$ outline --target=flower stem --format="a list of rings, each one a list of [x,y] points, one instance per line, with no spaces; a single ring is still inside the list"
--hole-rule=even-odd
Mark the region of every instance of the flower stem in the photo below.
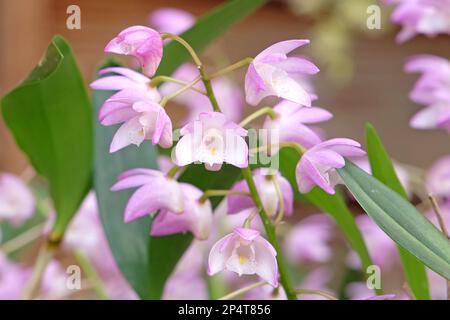
[[[203,65],[200,59],[190,44],[182,38],[176,35],[168,33],[162,33],[161,36],[164,39],[171,39],[181,44],[189,53],[200,72],[200,76],[205,86],[206,90],[206,94],[211,102],[214,111],[221,112],[219,105],[213,91],[210,79],[206,73]]]
[[[193,87],[197,82],[201,80],[201,77],[199,76],[192,81],[188,83],[187,84],[176,91],[166,96],[161,100],[160,105],[163,107],[172,99],[183,93]]]
[[[233,71],[245,66],[249,64],[253,61],[253,58],[252,57],[248,57],[239,61],[220,70],[214,73],[210,76],[211,79],[222,76]]]
[[[306,149],[301,145],[297,143],[291,142],[283,142],[279,144],[280,148],[287,147],[293,149],[298,152],[298,153],[301,157],[306,151]]]
[[[165,33],[161,33],[162,40],[163,39],[171,39],[177,42],[183,46],[189,53],[197,66],[201,66],[202,64],[198,56],[193,48],[191,47],[189,43],[179,36],[175,35],[176,34]]]
[[[6,242],[0,247],[0,251],[6,255],[11,253],[21,248],[34,241],[43,235],[43,231],[46,223],[42,223],[31,228],[14,238]]]
[[[261,281],[248,286],[247,287],[241,288],[222,297],[217,300],[229,300],[247,292],[264,285],[265,285],[269,284],[265,281]]]
[[[270,107],[264,107],[251,114],[243,120],[241,122],[239,125],[242,127],[246,126],[247,125],[251,122],[259,117],[264,115],[268,115],[273,119],[275,119],[277,117],[277,113]]]
[[[221,112],[221,110],[219,106],[213,90],[212,87],[210,78],[209,78],[204,69],[203,65],[199,65],[198,67],[203,82],[206,89],[206,94],[208,97],[213,107],[213,110],[217,112]]]
[[[177,173],[182,169],[184,168],[176,165],[173,166],[172,166],[170,170],[167,172],[166,176],[169,178],[174,178]]]
[[[308,294],[319,295],[324,297],[330,300],[338,300],[337,298],[330,294],[326,292],[318,290],[300,289],[296,290],[296,291],[298,295],[304,294]]]
[[[54,254],[54,252],[57,247],[53,242],[47,241],[41,249],[40,249],[30,281],[27,284],[23,296],[24,299],[29,300],[36,296],[39,291],[41,284],[43,275],[45,271],[48,264],[52,258]]]
[[[103,300],[108,300],[109,296],[101,279],[97,271],[89,260],[87,256],[79,250],[76,250],[74,253],[75,257],[82,268],[86,274],[89,281],[93,287],[98,297]]]
[[[156,87],[163,82],[169,82],[179,84],[184,86],[189,85],[189,82],[181,80],[171,77],[163,75],[161,75],[153,78],[150,82],[150,86],[152,87]],[[202,90],[193,86],[190,89],[199,93],[206,95],[206,91]]]
[[[236,195],[250,196],[251,195],[247,192],[241,191],[221,190],[206,190],[203,194],[199,199],[199,202],[204,203],[208,198],[213,197],[219,196]]]
[[[272,183],[273,183],[276,190],[277,195],[279,202],[279,208],[278,213],[276,217],[274,223],[276,227],[283,219],[284,217],[284,209],[285,211],[284,204],[284,200],[281,188],[278,180],[276,175],[274,175],[272,179]]]
[[[280,275],[280,282],[284,289],[289,300],[297,300],[296,292],[289,277],[281,248],[276,235],[274,226],[272,225],[263,205],[260,197],[256,188],[251,171],[249,167],[242,169],[242,173],[248,185],[250,192],[252,198],[258,210],[266,232],[269,241],[273,246],[277,253],[276,260],[277,258],[278,267]]]

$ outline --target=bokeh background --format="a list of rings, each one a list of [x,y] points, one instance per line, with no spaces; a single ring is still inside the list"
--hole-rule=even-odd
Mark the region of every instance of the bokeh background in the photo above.
[[[409,100],[408,95],[417,76],[403,73],[404,61],[413,54],[428,53],[450,58],[450,39],[444,36],[431,39],[419,36],[403,45],[396,45],[394,38],[399,29],[389,22],[389,10],[381,5],[383,22],[380,30],[368,30],[366,24],[368,4],[380,4],[374,0],[286,0],[273,1],[225,34],[214,47],[209,49],[209,57],[219,54],[225,56],[231,61],[254,55],[272,43],[290,38],[310,38],[312,42],[306,53],[323,71],[313,80],[320,98],[316,105],[329,109],[335,114],[335,118],[324,126],[329,136],[339,136],[352,137],[363,142],[364,124],[369,121],[375,125],[391,155],[398,161],[426,168],[441,155],[448,153],[450,145],[447,134],[439,131],[420,131],[409,128],[408,123],[410,118],[420,107]],[[148,13],[159,7],[176,7],[189,11],[198,17],[225,1],[215,0],[95,0],[0,0],[0,97],[21,81],[39,61],[54,34],[60,34],[70,41],[87,84],[92,78],[94,72],[104,58],[103,47],[113,36],[126,27],[137,24],[148,25]],[[22,172],[27,166],[27,161],[17,147],[0,118],[0,171]],[[66,25],[66,9],[71,3],[81,7],[81,30],[67,30]],[[243,81],[243,73],[236,78]]]

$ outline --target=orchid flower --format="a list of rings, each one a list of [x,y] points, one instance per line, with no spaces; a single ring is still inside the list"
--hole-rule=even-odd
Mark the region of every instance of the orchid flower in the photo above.
[[[161,210],[152,223],[151,228],[151,236],[160,236],[174,234],[189,231],[199,240],[206,240],[209,236],[212,223],[212,209],[210,201],[200,202],[199,200],[203,193],[203,192],[191,184],[183,183],[179,183],[184,196],[184,211],[180,214],[171,212],[170,210],[165,209]]]
[[[418,129],[423,129],[444,128],[450,131],[450,61],[443,58],[431,55],[418,55],[409,59],[405,66],[405,70],[410,73],[415,72],[423,73],[410,93],[410,97],[414,102],[428,106],[420,111],[411,119],[410,123],[411,127]]]
[[[257,55],[249,66],[245,80],[246,101],[252,105],[258,105],[263,98],[270,96],[275,96],[306,106],[311,106],[311,96],[302,85],[302,81],[298,81],[297,78],[307,75],[315,74],[320,71],[314,64],[305,58],[297,57],[287,57],[287,54],[299,47],[308,44],[310,40],[288,40],[274,44]]]
[[[274,172],[266,169],[255,169],[253,172],[253,177],[259,194],[267,214],[271,217],[275,216],[279,209],[280,204],[280,200],[275,183],[279,184],[280,189],[284,204],[284,213],[289,217],[293,211],[293,191],[290,183],[278,171]],[[233,214],[237,214],[243,211],[254,211],[256,208],[254,202],[250,196],[232,194],[227,197],[228,213]],[[241,180],[234,185],[231,189],[231,192],[249,192],[248,186],[245,180]]]
[[[99,79],[91,83],[91,88],[99,90],[121,90],[105,101],[99,112],[99,119],[102,124],[108,126],[123,123],[114,136],[110,146],[110,153],[115,152],[131,144],[139,145],[145,140],[151,140],[153,144],[158,144],[162,147],[167,148],[172,145],[172,123],[164,109],[158,102],[161,99],[157,90],[149,87],[149,79],[138,73],[129,69],[116,67],[101,70],[99,74],[104,74],[112,72],[119,74],[121,76],[107,76]]]
[[[156,213],[159,210],[168,210],[174,213],[182,213],[184,209],[184,201],[182,189],[179,183],[175,180],[165,175],[159,171],[151,169],[138,168],[126,171],[118,176],[118,182],[113,185],[111,190],[116,191],[131,188],[140,187],[130,198],[126,206],[124,214],[124,221],[127,223],[143,216]]]
[[[275,119],[267,117],[263,127],[270,130],[278,130],[279,143],[286,142],[298,143],[306,148],[309,148],[323,141],[322,140],[319,134],[313,129],[308,127],[306,124],[310,124],[322,122],[330,119],[334,116],[324,109],[316,107],[306,108],[290,101],[284,100],[276,105],[273,109],[277,115]],[[276,152],[277,147],[275,146],[271,147],[271,152]]]
[[[360,144],[354,140],[342,138],[338,138],[321,142],[305,152],[298,163],[296,170],[296,175],[299,191],[305,193],[311,191],[314,186],[317,185],[329,194],[335,194],[334,186],[341,182],[336,169],[344,167],[345,163],[344,157],[355,157],[362,156],[366,153],[362,149]]]
[[[123,30],[114,38],[108,43],[104,50],[105,52],[123,55],[130,55],[136,58],[142,66],[144,74],[150,77],[154,75],[161,61],[163,53],[163,41],[160,34],[153,29],[143,26],[133,26]]]
[[[205,163],[205,167],[209,170],[219,170],[224,162],[226,162],[240,168],[247,167],[248,163],[248,147],[243,137],[247,135],[247,131],[235,123],[228,120],[224,114],[217,112],[205,112],[200,114],[196,120],[189,123],[180,130],[182,137],[175,147],[176,164],[180,166],[184,166],[197,161]]]
[[[276,258],[277,253],[271,244],[261,236],[259,231],[246,228],[237,228],[232,232],[215,243],[210,252],[208,262],[208,274],[211,276],[225,269],[236,273],[240,275],[249,275],[256,274],[266,281],[274,287],[278,287],[278,268]]]

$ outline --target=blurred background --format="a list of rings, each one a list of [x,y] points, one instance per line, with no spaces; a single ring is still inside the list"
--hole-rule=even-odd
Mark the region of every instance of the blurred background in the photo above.
[[[344,136],[363,141],[365,122],[374,123],[390,153],[396,160],[426,168],[435,160],[449,151],[448,135],[442,131],[420,131],[409,128],[409,119],[421,107],[408,100],[408,94],[418,76],[404,74],[403,67],[406,59],[413,54],[428,53],[450,58],[450,47],[449,38],[445,36],[430,39],[420,36],[402,45],[396,45],[394,38],[399,28],[389,23],[390,10],[376,1],[362,0],[286,0],[272,1],[249,18],[226,33],[209,51],[208,56],[222,55],[231,61],[236,61],[246,56],[253,56],[272,43],[293,38],[310,38],[311,44],[305,53],[319,66],[322,72],[314,80],[319,99],[316,104],[332,111],[336,117],[324,126],[328,136]],[[108,0],[76,0],[0,0],[0,96],[2,96],[23,80],[43,55],[53,35],[61,34],[70,42],[85,79],[89,83],[96,69],[104,58],[103,48],[108,41],[121,30],[131,25],[148,25],[148,15],[152,10],[162,7],[175,7],[186,10],[198,17],[225,1],[215,0]],[[16,146],[0,117],[0,170],[21,173],[27,166],[27,161]],[[379,4],[382,9],[382,21],[381,30],[370,30],[366,27],[367,7],[372,4]],[[76,3],[81,9],[81,30],[70,30],[66,29],[67,7]],[[235,78],[243,83],[244,70]]]

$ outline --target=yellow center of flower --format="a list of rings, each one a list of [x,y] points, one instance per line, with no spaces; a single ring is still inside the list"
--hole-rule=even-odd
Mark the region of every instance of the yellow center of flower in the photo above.
[[[239,255],[239,262],[241,265],[245,264],[248,260],[246,256],[242,255]]]
[[[214,156],[217,154],[217,148],[216,147],[212,147],[210,150],[211,155]]]

